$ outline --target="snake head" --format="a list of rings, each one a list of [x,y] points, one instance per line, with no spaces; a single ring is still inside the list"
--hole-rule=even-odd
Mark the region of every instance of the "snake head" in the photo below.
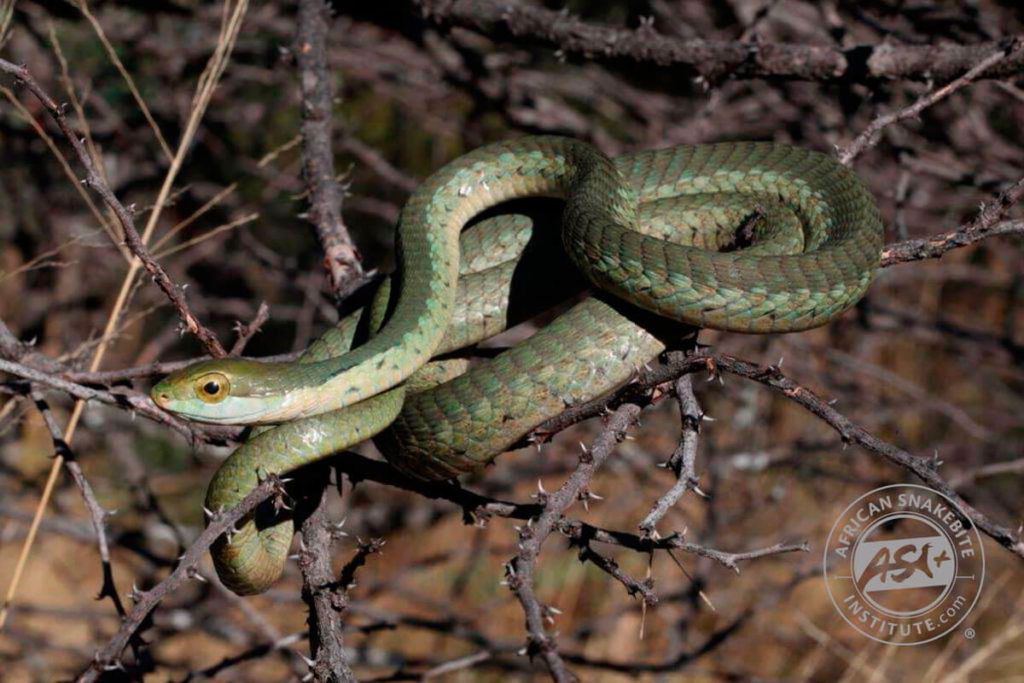
[[[275,380],[280,367],[274,364],[242,359],[217,359],[197,363],[172,373],[152,388],[151,397],[161,408],[191,420],[221,424],[253,424],[272,423],[285,400],[280,393],[271,390],[280,385]]]

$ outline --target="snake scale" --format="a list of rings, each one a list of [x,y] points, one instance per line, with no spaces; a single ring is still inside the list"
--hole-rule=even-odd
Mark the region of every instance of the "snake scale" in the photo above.
[[[853,173],[828,156],[793,146],[754,142],[685,146],[609,158],[583,142],[545,135],[484,146],[441,167],[415,191],[401,212],[397,235],[398,266],[394,282],[382,287],[372,305],[342,320],[294,362],[273,364],[241,359],[206,360],[172,374],[152,388],[156,403],[188,419],[213,423],[265,425],[223,464],[208,489],[207,506],[213,510],[235,506],[266,475],[283,473],[372,437],[390,463],[408,474],[427,479],[449,478],[484,465],[549,417],[622,384],[665,349],[660,326],[636,322],[660,316],[692,326],[750,333],[797,331],[822,325],[855,303],[867,289],[878,267],[883,236],[881,219],[871,194]],[[548,300],[573,268],[557,261],[526,260],[529,244],[552,236],[598,294],[583,299],[527,340],[480,364],[454,359],[428,363],[432,357],[477,342],[539,311],[518,297],[516,280],[531,283],[537,300]],[[262,592],[282,573],[294,525],[290,517],[262,509],[213,546],[215,565],[224,583],[239,594]],[[554,197],[565,201],[560,220],[530,220],[513,214],[479,217],[494,206],[525,197]]]

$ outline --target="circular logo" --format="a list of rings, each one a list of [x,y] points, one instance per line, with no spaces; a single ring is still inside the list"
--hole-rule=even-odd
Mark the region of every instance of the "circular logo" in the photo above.
[[[823,563],[827,589],[835,607],[848,623],[863,634],[877,641],[898,645],[920,644],[939,638],[956,628],[972,609],[980,593],[984,576],[984,557],[980,534],[956,503],[933,489],[915,485],[892,485],[870,491],[846,508],[832,527],[825,550]]]

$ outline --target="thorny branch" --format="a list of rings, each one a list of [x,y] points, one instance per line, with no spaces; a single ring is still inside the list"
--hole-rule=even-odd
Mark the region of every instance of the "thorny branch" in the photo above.
[[[62,431],[53,416],[49,406],[38,391],[33,390],[29,395],[42,416],[53,441],[56,455],[63,456],[65,465],[81,494],[90,516],[98,547],[103,573],[102,585],[96,599],[110,598],[118,615],[123,619],[127,616],[114,579],[105,520],[111,513],[104,509],[99,502],[91,485],[85,476],[70,447],[64,439]],[[140,660],[144,647],[143,640],[133,633],[130,641],[136,660]]]
[[[332,567],[330,552],[337,529],[330,521],[326,505],[318,500],[315,509],[303,523],[301,529],[303,543],[299,558],[299,566],[303,579],[302,598],[310,607],[308,619],[311,654],[313,659],[312,672],[317,681],[356,681],[348,664],[344,651],[343,637],[345,612],[347,605],[347,585],[339,585]],[[319,491],[322,498],[325,489]]]
[[[840,162],[845,165],[850,165],[854,159],[868,149],[876,145],[884,128],[897,122],[918,117],[925,109],[972,83],[982,76],[990,69],[1006,60],[1010,60],[1021,51],[1022,38],[1013,38],[1008,40],[994,52],[955,80],[929,93],[903,109],[878,117],[844,150],[838,155]]]
[[[328,67],[327,38],[331,24],[331,10],[323,0],[300,0],[294,49],[302,93],[303,137],[302,157],[304,178],[310,195],[309,219],[315,226],[330,277],[331,289],[339,302],[365,282],[361,259],[341,215],[343,191],[335,176],[332,140],[332,74]],[[310,481],[310,485],[321,489],[316,509],[301,527],[304,546],[299,565],[303,576],[303,598],[310,607],[309,619],[310,647],[313,659],[312,672],[317,681],[355,680],[344,651],[343,634],[344,617],[349,601],[349,580],[336,581],[332,570],[331,540],[334,530],[328,515],[324,482]]]
[[[841,414],[827,402],[805,387],[784,376],[777,366],[763,366],[723,355],[715,355],[713,359],[713,367],[766,385],[800,405],[821,419],[838,432],[844,443],[854,443],[883,458],[914,475],[932,488],[942,493],[957,503],[971,522],[1001,545],[1019,557],[1024,558],[1024,543],[1018,533],[1003,525],[997,523],[965,501],[946,480],[940,476],[938,471],[941,461],[936,457],[915,456],[876,437]]]
[[[96,680],[106,671],[123,668],[120,662],[121,654],[128,642],[142,625],[146,618],[161,601],[185,582],[192,579],[203,580],[198,571],[198,567],[205,553],[218,537],[233,528],[235,523],[253,511],[261,503],[274,495],[286,495],[279,479],[271,476],[254,489],[234,508],[226,512],[214,514],[205,529],[183,555],[169,576],[151,589],[146,591],[135,590],[133,596],[135,604],[121,624],[116,635],[101,649],[97,652],[94,660],[77,678],[78,683],[90,683]]]
[[[313,223],[325,255],[325,263],[331,278],[332,289],[340,301],[360,284],[364,275],[359,256],[341,216],[343,189],[335,178],[332,138],[332,116],[333,100],[331,74],[327,69],[326,40],[331,24],[331,12],[324,0],[300,0],[294,54],[298,69],[302,94],[303,172],[310,196],[309,220]]]
[[[677,503],[687,491],[692,490],[703,495],[699,487],[699,479],[695,470],[695,464],[700,424],[704,417],[693,391],[691,374],[686,374],[675,380],[674,391],[679,404],[682,434],[678,445],[664,466],[675,474],[677,480],[671,489],[659,498],[652,509],[638,526],[645,537],[657,537],[656,525]]]
[[[581,445],[580,463],[572,474],[556,492],[547,495],[542,489],[538,493],[538,502],[544,507],[536,522],[519,528],[518,554],[506,566],[506,579],[510,588],[522,604],[526,615],[527,637],[526,655],[541,657],[554,680],[562,682],[576,680],[560,656],[553,636],[549,635],[544,625],[546,619],[552,618],[550,608],[541,605],[535,594],[534,573],[542,545],[569,507],[588,493],[587,487],[595,472],[610,455],[615,445],[625,438],[627,429],[637,421],[641,411],[640,405],[628,403],[619,407],[612,415],[591,449]]]
[[[212,357],[224,357],[226,353],[214,333],[204,326],[190,309],[180,286],[173,282],[161,265],[154,259],[138,233],[134,222],[133,209],[127,208],[119,201],[102,175],[98,172],[88,151],[67,120],[64,106],[56,103],[43,89],[25,67],[0,59],[0,70],[12,75],[26,86],[45,107],[75,151],[86,172],[86,178],[82,181],[97,192],[111,211],[115,214],[122,227],[126,244],[174,306],[186,329],[197,336]]]
[[[727,78],[742,79],[759,78],[800,79],[818,81],[874,82],[880,80],[950,80],[965,73],[1000,47],[997,42],[968,45],[861,45],[844,49],[832,46],[761,42],[685,40],[659,33],[649,21],[634,30],[585,22],[566,12],[499,0],[413,0],[425,16],[436,23],[464,27],[499,40],[531,41],[554,47],[563,55],[579,55],[589,59],[610,62],[625,59],[666,67],[685,67],[712,83]],[[1018,75],[1024,68],[1024,53],[1019,52],[985,74],[986,79]]]

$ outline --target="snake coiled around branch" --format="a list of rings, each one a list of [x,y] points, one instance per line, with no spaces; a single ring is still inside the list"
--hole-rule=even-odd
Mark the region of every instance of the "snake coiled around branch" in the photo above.
[[[382,288],[373,305],[346,318],[293,363],[272,364],[240,359],[207,360],[173,374],[153,388],[153,399],[165,409],[201,422],[266,425],[226,461],[209,486],[206,505],[212,510],[234,506],[266,475],[284,473],[374,436],[385,457],[403,472],[422,478],[448,478],[484,465],[549,417],[619,386],[664,349],[665,327],[650,323],[651,314],[691,326],[750,333],[798,331],[822,325],[853,305],[866,291],[878,267],[883,235],[880,216],[870,192],[853,173],[826,155],[796,147],[753,142],[684,146],[609,159],[586,143],[559,137],[529,137],[482,147],[440,168],[415,191],[401,213],[397,236],[399,264],[394,283]],[[259,512],[229,538],[222,537],[212,551],[223,582],[238,593],[262,592],[280,575],[291,542],[293,521],[285,514]],[[551,243],[560,241],[568,258],[599,294],[584,299],[527,340],[481,364],[452,359],[428,364],[431,357],[476,343],[539,311],[574,278]],[[525,197],[555,197],[565,201],[560,220],[549,211],[532,221],[517,215],[495,215],[464,228],[493,207]],[[531,283],[530,304],[522,305],[517,282]],[[360,330],[369,331],[367,340],[350,350]],[[546,244],[540,257],[527,254],[535,243]]]

